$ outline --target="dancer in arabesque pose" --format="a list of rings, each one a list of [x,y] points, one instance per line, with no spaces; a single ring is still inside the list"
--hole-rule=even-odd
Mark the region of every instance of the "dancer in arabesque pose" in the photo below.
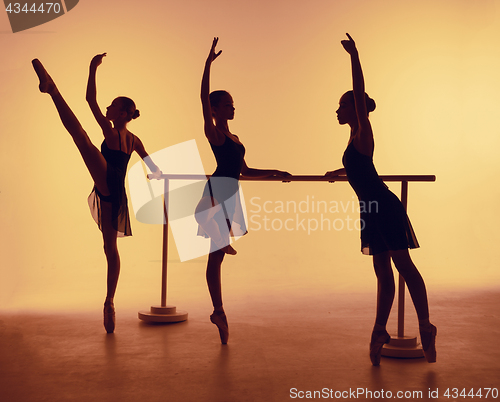
[[[343,156],[343,168],[325,174],[334,181],[336,176],[345,174],[358,197],[360,202],[361,218],[363,225],[361,232],[361,244],[362,252],[373,256],[373,263],[378,283],[377,310],[375,323],[370,341],[370,358],[373,365],[379,365],[383,345],[391,340],[386,327],[395,294],[395,284],[391,263],[391,259],[406,282],[418,316],[421,341],[425,357],[428,362],[436,362],[435,340],[437,332],[436,327],[430,323],[426,288],[422,277],[411,259],[408,249],[419,247],[417,240],[403,205],[397,197],[388,188],[379,177],[373,163],[374,139],[371,124],[368,116],[375,108],[375,102],[366,94],[363,74],[357,49],[354,41],[348,33],[348,39],[340,42],[351,58],[353,90],[345,93],[340,99],[337,114],[339,125],[348,124],[351,130],[348,145]]]
[[[206,278],[214,310],[209,320],[218,327],[221,343],[226,344],[229,336],[228,325],[222,302],[221,277],[221,267],[225,254],[236,254],[236,250],[230,245],[230,235],[242,235],[247,233],[238,192],[240,175],[254,178],[277,177],[286,179],[291,174],[278,170],[266,170],[249,168],[244,161],[245,149],[238,136],[230,132],[228,121],[233,119],[235,110],[232,97],[227,91],[220,90],[209,93],[211,63],[222,53],[214,51],[218,42],[218,38],[214,38],[206,63],[202,79],[201,92],[201,97],[204,122],[204,130],[217,162],[217,168],[206,185],[201,199],[196,209],[196,219],[200,227],[199,234],[211,238],[211,248],[207,264]]]
[[[103,116],[97,102],[96,71],[106,53],[95,56],[91,61],[86,95],[86,99],[97,122],[103,131],[104,139],[100,151],[94,146],[78,120],[60,93],[54,82],[38,59],[34,59],[32,63],[40,81],[39,90],[51,96],[64,126],[72,137],[94,181],[94,187],[89,197],[91,212],[102,233],[107,264],[107,293],[104,305],[104,327],[108,333],[114,333],[115,323],[114,299],[120,270],[120,260],[117,245],[117,237],[131,236],[131,229],[124,180],[129,159],[132,152],[136,151],[153,173],[153,177],[158,178],[162,172],[150,159],[140,139],[127,129],[128,122],[138,117],[139,113],[133,101],[125,96],[114,99]]]

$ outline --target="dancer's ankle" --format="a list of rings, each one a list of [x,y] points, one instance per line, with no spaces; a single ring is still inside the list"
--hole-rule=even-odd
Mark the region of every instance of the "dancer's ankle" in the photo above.
[[[373,332],[381,332],[386,331],[386,325],[382,325],[382,324],[375,323],[373,328]]]
[[[419,320],[419,329],[425,331],[430,332],[432,328],[432,324],[430,322],[429,318],[425,319]]]

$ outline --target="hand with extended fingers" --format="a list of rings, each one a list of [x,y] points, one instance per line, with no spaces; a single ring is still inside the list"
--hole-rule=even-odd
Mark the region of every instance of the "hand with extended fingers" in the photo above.
[[[99,54],[93,57],[92,61],[91,62],[91,67],[96,68],[102,63],[102,59],[108,54],[106,53],[102,53],[104,54]]]
[[[324,176],[329,179],[330,184],[331,183],[335,182],[335,180],[338,176],[343,175],[345,175],[345,169],[343,168],[332,171],[330,171],[326,172]]]
[[[357,51],[355,43],[351,36],[347,33],[346,34],[349,40],[342,40],[341,43],[345,50],[351,55],[353,55],[357,53]]]
[[[213,62],[222,52],[222,50],[220,50],[217,52],[215,52],[215,49],[219,39],[218,37],[214,37],[212,45],[207,61],[209,63]]]
[[[291,181],[287,180],[285,180],[293,175],[286,171],[274,170],[273,172],[273,176],[276,177],[283,179],[283,183],[284,181],[286,183]]]

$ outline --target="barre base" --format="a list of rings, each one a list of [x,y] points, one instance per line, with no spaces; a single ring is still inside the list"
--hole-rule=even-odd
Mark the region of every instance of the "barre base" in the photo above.
[[[389,344],[384,345],[382,349],[382,356],[388,357],[403,358],[417,358],[424,357],[423,349],[422,348],[416,337],[406,336],[401,337],[391,337]]]
[[[151,306],[150,311],[140,311],[138,314],[138,318],[143,321],[147,322],[158,323],[163,323],[170,322],[172,323],[186,321],[188,317],[188,313],[185,311],[177,311],[175,306],[170,305],[166,306]]]

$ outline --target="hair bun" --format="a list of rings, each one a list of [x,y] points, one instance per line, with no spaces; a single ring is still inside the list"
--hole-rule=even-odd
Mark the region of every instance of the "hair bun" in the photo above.
[[[133,114],[132,117],[132,119],[135,119],[139,117],[140,115],[140,113],[138,109],[136,109]]]
[[[367,95],[366,94],[365,102],[366,100],[366,105],[368,113],[373,112],[376,108],[376,104],[374,100]]]

